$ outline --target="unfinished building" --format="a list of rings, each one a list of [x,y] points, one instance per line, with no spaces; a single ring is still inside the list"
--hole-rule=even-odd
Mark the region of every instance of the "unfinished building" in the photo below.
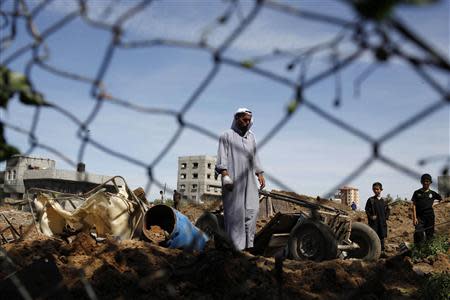
[[[200,155],[197,156],[184,156],[178,158],[178,169],[177,190],[182,194],[182,198],[189,201],[197,202],[219,199],[221,195],[220,180],[214,177],[215,172],[216,156]]]
[[[32,187],[41,188],[67,193],[77,194],[86,192],[100,184],[105,182],[112,176],[99,175],[85,172],[85,168],[84,164],[80,163],[76,171],[64,170],[56,169],[56,161],[46,158],[41,158],[18,155],[14,155],[6,163],[5,171],[1,172],[0,176],[3,180],[3,193],[2,198],[8,197],[14,199],[22,200],[26,191]]]

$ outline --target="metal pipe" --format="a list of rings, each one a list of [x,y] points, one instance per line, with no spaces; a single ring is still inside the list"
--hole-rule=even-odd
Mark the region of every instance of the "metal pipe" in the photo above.
[[[322,208],[322,209],[334,212],[338,212],[341,214],[346,215],[348,214],[344,211],[336,208],[331,207],[321,204],[313,203],[303,200],[287,195],[264,191],[265,190],[261,190],[260,189],[259,194],[288,202],[303,206],[312,209],[317,209]]]
[[[350,250],[359,249],[360,247],[359,245],[353,242],[351,244],[345,245],[341,244],[337,246],[338,250]]]

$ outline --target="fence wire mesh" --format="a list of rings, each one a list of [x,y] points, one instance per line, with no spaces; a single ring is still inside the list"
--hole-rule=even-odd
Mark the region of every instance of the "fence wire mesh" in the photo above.
[[[114,157],[146,172],[148,178],[145,190],[149,192],[152,187],[165,188],[164,181],[156,176],[154,170],[168,154],[185,131],[192,131],[217,142],[219,135],[207,126],[187,119],[186,114],[198,104],[200,98],[225,67],[237,69],[266,79],[284,86],[292,95],[284,105],[284,114],[258,142],[259,151],[270,144],[300,109],[307,109],[325,122],[344,131],[371,147],[371,154],[323,196],[328,198],[340,187],[355,179],[376,162],[380,162],[408,177],[417,178],[421,175],[408,165],[382,152],[382,146],[448,107],[450,100],[449,84],[436,79],[435,73],[448,78],[450,71],[450,62],[430,45],[425,39],[414,32],[395,13],[387,14],[387,8],[374,5],[368,14],[363,3],[373,3],[377,1],[343,1],[358,13],[351,20],[314,11],[305,10],[295,3],[257,0],[251,3],[237,0],[222,1],[224,9],[211,23],[201,29],[200,37],[192,40],[157,37],[132,39],[126,24],[139,15],[148,13],[158,1],[122,2],[118,0],[112,0],[97,7],[98,2],[82,0],[70,2],[71,9],[46,26],[40,26],[39,17],[52,5],[59,1],[4,0],[0,4],[0,62],[3,77],[2,88],[11,84],[9,80],[19,72],[25,74],[26,82],[20,91],[14,88],[2,95],[2,106],[6,107],[9,100],[15,92],[22,103],[35,106],[34,116],[30,127],[25,128],[18,124],[11,123],[2,118],[0,122],[2,149],[5,153],[12,151],[5,138],[5,130],[27,136],[29,148],[23,152],[29,155],[39,149],[47,151],[74,167],[85,160],[87,147],[92,147],[106,155]],[[406,116],[394,126],[375,138],[348,120],[338,118],[308,97],[308,91],[325,80],[334,79],[334,105],[337,109],[342,105],[343,91],[342,72],[365,57],[370,57],[371,63],[353,82],[355,95],[360,94],[361,85],[387,61],[398,60],[409,66],[411,72],[416,74],[425,88],[435,94],[435,100],[422,108],[419,112]],[[210,69],[178,109],[139,104],[124,96],[115,93],[104,81],[118,52],[158,47],[189,49],[206,55],[212,62]],[[146,161],[114,149],[89,133],[94,123],[110,105],[120,108],[125,112],[135,112],[146,115],[156,115],[172,118],[176,123],[176,129],[153,160]],[[263,18],[264,10],[336,28],[336,34],[331,40],[301,49],[267,49],[266,54],[242,59],[228,54],[236,40],[244,34],[255,20]],[[51,62],[52,52],[51,37],[76,20],[110,38],[100,60],[94,76],[59,67]],[[45,98],[35,81],[33,73],[35,69],[88,86],[94,105],[85,118],[80,118],[77,113],[66,108],[63,103]],[[53,110],[69,123],[77,126],[77,152],[76,159],[59,150],[56,144],[42,143],[37,132],[43,110]],[[442,174],[448,174],[450,156],[431,152],[431,156],[422,158],[421,164],[437,161],[442,164]],[[288,75],[264,67],[264,63],[281,60],[289,61],[284,69],[293,71]],[[221,42],[215,43],[210,42],[215,33],[231,22],[234,26]],[[326,69],[311,75],[309,67],[311,62],[327,57]],[[269,170],[264,173],[269,180],[284,190],[293,191],[282,179],[275,176]],[[87,293],[91,299],[97,298],[91,287],[86,285]],[[20,294],[27,300],[31,298],[19,283]],[[14,67],[17,62],[23,62],[24,70],[18,70]],[[64,7],[68,1],[58,3]],[[20,39],[21,45],[14,45]]]
[[[449,89],[430,75],[429,70],[448,72],[450,63],[422,39],[416,35],[396,17],[390,17],[379,24],[363,18],[351,21],[304,10],[274,1],[256,1],[250,11],[244,16],[239,1],[230,1],[226,10],[210,25],[204,28],[200,40],[192,41],[155,38],[145,40],[126,40],[124,24],[145,9],[151,9],[152,1],[144,1],[131,5],[110,22],[103,21],[112,13],[119,2],[111,1],[97,19],[89,15],[90,2],[78,1],[78,8],[62,17],[46,28],[39,29],[34,21],[52,1],[42,1],[32,7],[25,1],[17,1],[12,4],[13,10],[2,10],[3,21],[1,45],[2,53],[16,40],[19,20],[25,20],[27,33],[32,38],[30,42],[6,56],[2,55],[1,64],[6,67],[21,58],[26,60],[25,75],[34,89],[32,71],[38,67],[55,75],[88,84],[95,105],[86,119],[82,119],[59,103],[44,99],[40,106],[38,101],[31,128],[24,128],[2,121],[3,127],[28,135],[29,147],[25,152],[30,154],[37,148],[45,149],[73,166],[84,160],[86,147],[92,146],[108,155],[114,156],[146,170],[148,177],[147,190],[154,184],[163,189],[163,183],[153,176],[153,170],[173,146],[184,130],[194,130],[208,138],[217,139],[218,135],[204,126],[185,120],[184,115],[192,108],[220,71],[222,64],[245,70],[278,82],[292,90],[294,100],[289,103],[284,115],[262,139],[259,144],[259,149],[263,148],[286,124],[300,107],[308,108],[320,117],[371,145],[373,154],[338,184],[329,191],[328,196],[344,183],[349,182],[376,161],[382,162],[408,176],[418,177],[417,172],[380,152],[381,146],[449,104]],[[417,73],[436,94],[436,101],[384,133],[378,138],[374,138],[347,121],[338,119],[304,96],[308,89],[331,76],[335,76],[335,105],[340,106],[342,87],[340,80],[340,71],[357,61],[365,53],[374,54],[374,63],[355,80],[355,90],[384,61],[394,57],[409,63],[412,71]],[[112,62],[114,54],[118,49],[149,48],[157,46],[184,47],[208,53],[213,61],[213,65],[201,83],[187,99],[179,110],[137,105],[130,100],[113,95],[102,82]],[[227,56],[225,52],[261,12],[262,8],[276,11],[317,22],[327,23],[342,29],[331,41],[303,49],[292,51],[274,50],[266,55],[243,60],[237,60]],[[152,161],[146,162],[114,150],[90,136],[90,126],[100,114],[106,102],[142,113],[172,116],[178,123],[177,129],[166,145]],[[64,70],[47,62],[51,56],[51,49],[46,42],[53,35],[75,19],[80,19],[88,25],[109,32],[110,42],[103,55],[95,77]],[[77,161],[60,152],[54,146],[41,143],[36,133],[43,107],[57,111],[78,127],[77,137],[80,142]],[[259,67],[258,63],[284,56],[292,59],[287,68],[301,67],[297,78],[290,78]],[[208,44],[208,37],[219,27],[227,22],[234,14],[241,20],[222,43],[215,47]],[[331,63],[327,69],[307,79],[308,63],[323,51],[331,55]],[[356,47],[349,55],[341,56],[339,47],[350,42]],[[281,180],[266,173],[269,178],[283,188],[291,190]],[[448,172],[448,156],[441,158],[444,162],[443,174]],[[412,54],[406,50],[412,45],[422,52]]]

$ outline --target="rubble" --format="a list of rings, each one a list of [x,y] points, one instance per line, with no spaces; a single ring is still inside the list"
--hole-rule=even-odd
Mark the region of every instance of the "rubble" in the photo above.
[[[45,236],[34,229],[23,235],[23,240],[2,246],[13,266],[6,262],[6,258],[0,255],[0,266],[8,266],[16,270],[21,270],[44,259],[53,260],[61,276],[62,292],[71,298],[88,299],[91,291],[99,299],[131,298],[136,299],[231,299],[337,299],[385,298],[398,299],[413,299],[418,297],[418,290],[423,282],[423,273],[441,273],[450,272],[450,253],[439,255],[432,259],[414,262],[407,256],[397,254],[398,241],[404,241],[408,243],[412,242],[412,225],[408,216],[410,203],[404,202],[392,207],[392,216],[388,224],[390,229],[387,244],[391,245],[388,258],[373,262],[366,262],[359,260],[333,260],[321,262],[299,261],[287,259],[276,262],[274,258],[254,256],[246,252],[233,252],[226,249],[219,250],[209,243],[204,253],[189,253],[182,250],[165,248],[158,245],[158,241],[120,240],[107,233],[103,241],[98,241],[88,233],[80,232],[73,236],[73,240]],[[6,215],[13,225],[34,228],[31,214],[5,207],[0,207],[0,211]],[[437,225],[450,219],[450,203],[445,202],[435,207]],[[364,212],[349,212],[354,220],[366,221]],[[436,226],[437,233],[448,232],[449,226]],[[158,236],[162,238],[162,232],[156,228],[152,228]],[[11,275],[0,272],[0,279]],[[45,295],[51,294],[51,289],[45,289]],[[200,206],[194,209],[201,215]],[[1,228],[6,224],[0,220]],[[185,206],[182,210],[190,208]]]

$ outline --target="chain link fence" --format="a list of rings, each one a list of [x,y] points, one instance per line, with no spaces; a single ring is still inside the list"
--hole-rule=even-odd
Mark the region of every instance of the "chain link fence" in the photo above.
[[[12,0],[5,0],[0,3],[0,30],[1,104],[4,109],[15,96],[23,105],[34,107],[34,116],[29,127],[9,122],[4,118],[0,119],[1,160],[19,151],[6,138],[6,132],[26,136],[29,148],[22,152],[28,155],[40,150],[50,153],[73,167],[86,160],[87,147],[91,147],[106,156],[114,157],[147,174],[146,193],[156,186],[158,190],[165,188],[164,180],[155,175],[155,169],[174,147],[184,132],[191,131],[213,141],[218,141],[218,134],[202,123],[190,121],[185,115],[197,105],[202,105],[199,100],[226,67],[264,78],[285,88],[292,96],[282,104],[283,114],[258,142],[258,150],[271,146],[275,137],[283,131],[299,110],[306,109],[325,122],[346,132],[371,148],[371,155],[333,186],[324,196],[328,198],[340,187],[357,178],[377,161],[415,180],[421,175],[410,166],[380,151],[382,146],[449,107],[450,99],[449,85],[442,77],[449,79],[450,61],[410,28],[393,11],[397,1],[341,1],[355,12],[354,18],[350,19],[302,9],[301,3],[261,0],[250,2],[231,0],[220,2],[221,12],[211,18],[212,22],[201,28],[199,36],[191,39],[174,39],[156,36],[148,39],[135,36],[126,25],[140,15],[149,13],[159,1],[137,1],[129,2],[114,0],[102,2],[81,0],[72,2]],[[355,94],[360,94],[361,87],[380,67],[393,60],[402,62],[417,76],[424,89],[434,94],[436,100],[425,105],[420,111],[406,116],[395,125],[375,138],[348,120],[342,119],[309,98],[308,91],[327,80],[334,81],[334,106],[336,110],[344,104],[342,72],[364,59],[369,59],[367,66],[354,80]],[[212,61],[210,69],[178,109],[136,103],[109,86],[104,82],[119,52],[156,48],[184,49],[200,53]],[[114,106],[126,114],[130,112],[174,119],[176,127],[154,159],[147,161],[134,157],[129,153],[116,150],[100,139],[92,136],[91,129],[108,106]],[[264,55],[241,58],[229,54],[234,44],[258,18],[263,18],[265,12],[275,12],[285,17],[294,18],[332,27],[337,32],[333,38],[306,48],[294,49],[264,49]],[[105,36],[109,41],[100,58],[94,75],[79,73],[52,64],[52,37],[74,21]],[[45,98],[45,90],[35,83],[34,74],[37,70],[78,83],[88,88],[93,105],[84,119],[60,102]],[[60,150],[56,142],[52,144],[42,142],[38,133],[43,110],[52,110],[68,123],[76,127],[76,158]],[[437,161],[442,165],[441,174],[448,174],[450,159],[449,154],[431,153],[429,157],[424,157],[419,163],[424,164]],[[42,27],[39,19],[53,4],[60,7],[58,17]],[[284,180],[273,175],[270,170],[265,172],[267,179],[284,190],[292,190]],[[317,60],[325,61],[323,71],[311,72],[310,65]],[[279,71],[264,66],[277,60],[287,62]],[[221,41],[214,40],[214,35],[227,25],[229,30]],[[95,298],[91,286],[85,285],[91,300]],[[30,299],[25,290],[21,293],[26,299]],[[67,4],[70,8],[60,9]]]
[[[23,20],[26,32],[20,34],[28,35],[30,42],[2,57],[3,77],[7,80],[14,70],[8,67],[18,60],[26,61],[24,71],[27,91],[11,90],[10,94],[16,91],[23,103],[36,106],[31,128],[23,128],[18,124],[10,124],[2,120],[2,127],[28,136],[29,148],[24,153],[31,153],[39,148],[46,150],[73,166],[85,160],[86,147],[91,146],[108,155],[113,156],[145,170],[148,176],[147,191],[153,184],[163,189],[164,183],[154,175],[154,169],[174,146],[183,131],[192,130],[208,138],[217,140],[218,135],[205,126],[186,120],[185,116],[196,104],[201,96],[220,72],[223,66],[241,69],[279,83],[292,90],[293,100],[288,103],[283,116],[259,142],[259,149],[265,147],[286,125],[299,108],[309,109],[320,118],[345,131],[371,146],[373,153],[345,178],[329,191],[328,196],[339,187],[357,177],[377,160],[406,175],[416,178],[420,175],[407,165],[401,163],[381,152],[380,148],[406,130],[420,123],[448,105],[449,99],[448,86],[435,79],[430,72],[449,72],[449,63],[446,57],[442,56],[423,39],[415,34],[398,18],[387,14],[390,8],[382,5],[374,7],[372,13],[366,13],[365,1],[353,5],[361,17],[351,21],[332,16],[303,10],[277,1],[257,1],[245,13],[239,0],[226,2],[226,10],[202,31],[200,39],[193,41],[158,38],[135,40],[126,39],[126,22],[152,8],[152,1],[143,1],[132,5],[128,3],[114,14],[121,1],[112,1],[98,12],[96,18],[88,12],[96,7],[95,2],[79,1],[74,9],[45,28],[39,28],[35,21],[53,1],[33,2],[33,7],[26,1],[6,1],[2,10],[2,31],[1,48],[4,53],[18,38],[19,25]],[[341,104],[342,91],[341,72],[366,54],[372,54],[373,62],[354,82],[357,94],[361,85],[382,63],[395,58],[406,63],[436,95],[436,100],[376,138],[363,131],[348,121],[340,119],[305,96],[309,89],[330,77],[335,79],[335,107]],[[104,83],[104,79],[113,61],[114,54],[120,50],[159,47],[190,48],[208,54],[213,62],[211,69],[179,109],[170,109],[139,105],[128,99],[114,95]],[[226,55],[227,50],[261,13],[263,9],[333,26],[341,29],[332,40],[305,49],[295,50],[269,49],[266,55],[238,60]],[[91,136],[90,129],[106,105],[116,105],[128,110],[151,115],[162,115],[174,118],[178,124],[176,130],[153,160],[149,162],[133,157],[128,153],[119,152]],[[110,41],[94,77],[59,68],[49,62],[52,54],[51,45],[46,42],[57,32],[76,19],[109,35]],[[45,99],[38,87],[33,85],[33,70],[37,68],[61,77],[88,85],[92,99],[95,104],[86,119],[80,119],[76,113],[65,108],[63,104]],[[62,152],[54,145],[41,143],[36,132],[41,120],[40,116],[43,109],[55,110],[70,122],[77,126],[78,152],[76,160]],[[258,66],[263,62],[287,56],[290,61],[286,68],[295,70],[298,75],[289,77]],[[208,38],[217,30],[235,17],[238,21],[229,35],[216,47],[209,45]],[[308,72],[308,65],[315,59],[320,59],[321,55],[329,57],[331,61],[326,69],[311,76]],[[279,179],[267,172],[269,179],[284,189],[292,190]],[[448,155],[439,158],[444,162],[443,173],[448,173]],[[348,48],[348,43],[353,46],[352,51],[341,51]],[[113,15],[114,19],[109,22],[102,21]],[[423,158],[422,164],[434,158]],[[408,51],[413,46],[417,51]],[[3,100],[5,107],[8,101]]]

